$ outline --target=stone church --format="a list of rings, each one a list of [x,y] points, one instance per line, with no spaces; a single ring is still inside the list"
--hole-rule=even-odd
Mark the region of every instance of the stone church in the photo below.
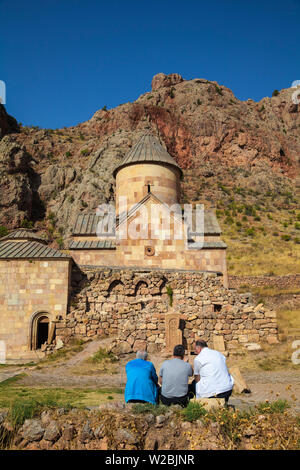
[[[228,289],[226,262],[226,244],[220,239],[221,231],[214,212],[205,210],[200,228],[194,222],[194,218],[186,219],[180,200],[180,184],[182,170],[156,137],[147,132],[133,146],[113,173],[116,182],[115,205],[112,212],[78,213],[68,250],[54,250],[33,231],[19,229],[0,239],[0,362],[22,362],[43,357],[45,351],[54,349],[59,339],[66,343],[71,337],[92,338],[98,336],[114,336],[120,352],[129,352],[145,346],[151,352],[170,347],[173,337],[187,345],[195,337],[200,335],[211,341],[216,336],[222,336],[231,348],[252,341],[276,342],[277,324],[273,312],[264,312],[262,307],[255,312],[250,300]],[[76,295],[70,288],[76,276],[77,280]],[[173,325],[172,335],[168,325]],[[164,220],[168,220],[168,226],[164,226]],[[83,279],[82,288],[79,279]]]

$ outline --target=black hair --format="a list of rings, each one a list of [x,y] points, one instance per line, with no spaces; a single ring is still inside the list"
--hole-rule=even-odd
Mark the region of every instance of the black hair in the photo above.
[[[180,344],[181,345],[177,345],[174,347],[173,354],[175,356],[183,358],[185,353],[185,351],[184,346]]]
[[[208,347],[207,343],[205,342],[207,341],[201,340],[196,340],[196,346],[200,346],[201,348]]]

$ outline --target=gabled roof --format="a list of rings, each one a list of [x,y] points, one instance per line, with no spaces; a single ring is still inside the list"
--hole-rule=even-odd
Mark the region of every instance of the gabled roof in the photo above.
[[[55,249],[49,247],[41,243],[33,241],[26,241],[22,242],[14,241],[5,241],[0,244],[0,259],[26,259],[37,258],[42,259],[47,258],[58,259],[56,258],[70,259],[70,256],[66,254]]]
[[[77,217],[72,235],[75,236],[96,236],[98,227],[98,233],[106,234],[108,236],[115,236],[115,226],[113,229],[112,233],[107,234],[107,227],[104,227],[104,216],[99,216],[95,213],[91,213],[89,214],[79,214]],[[204,213],[204,235],[221,235],[221,230],[217,218],[213,211],[205,210]],[[156,200],[156,202],[164,206],[169,210],[168,206],[149,191],[143,198],[143,199],[131,207],[128,212],[123,212],[119,214],[116,219],[116,227],[127,218],[131,216],[151,197]],[[203,235],[192,228],[195,227],[195,220],[193,220],[193,227],[190,227],[189,232],[189,236]],[[176,217],[180,217],[183,215],[178,213]]]
[[[120,169],[133,164],[146,163],[144,162],[152,163],[156,163],[172,165],[178,169],[182,176],[182,170],[171,155],[167,151],[161,144],[158,139],[149,133],[145,133],[129,151],[125,156],[123,162],[115,168],[113,172],[114,178]]]
[[[5,236],[0,238],[0,243],[7,240],[26,240],[37,241],[42,243],[46,243],[48,242],[44,239],[40,237],[35,233],[32,231],[24,229],[16,229]]]
[[[154,199],[156,203],[164,207],[167,211],[171,213],[169,206],[163,202],[156,196],[150,191],[150,192],[145,195],[139,202],[132,206],[128,212],[124,212],[119,214],[117,218],[117,226],[121,224],[122,222],[130,217],[137,211],[150,199]],[[172,212],[175,218],[176,217],[178,221],[181,221],[182,216],[182,212],[179,213]]]

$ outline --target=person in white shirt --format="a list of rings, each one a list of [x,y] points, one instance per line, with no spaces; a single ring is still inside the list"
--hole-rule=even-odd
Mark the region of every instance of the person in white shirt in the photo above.
[[[227,368],[225,356],[218,351],[208,348],[207,343],[203,340],[197,340],[195,343],[195,351],[197,355],[194,361],[194,371],[196,386],[196,398],[200,398],[204,397],[209,398],[225,398],[225,404],[227,404],[234,384],[234,379],[229,373]]]

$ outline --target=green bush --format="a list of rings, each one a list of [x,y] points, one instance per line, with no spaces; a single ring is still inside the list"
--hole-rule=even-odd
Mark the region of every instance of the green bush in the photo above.
[[[245,215],[250,216],[254,216],[252,217],[256,216],[256,211],[254,207],[248,204],[247,203],[244,207],[244,211]]]
[[[275,89],[272,94],[273,98],[274,96],[278,96],[279,95],[279,91],[276,89]]]
[[[26,220],[28,219],[24,219],[21,223],[21,227],[24,228],[29,228],[29,229],[33,227],[33,222],[31,221]]]
[[[108,351],[102,348],[98,348],[100,349],[91,357],[90,362],[94,363],[98,363],[103,361],[101,360],[107,359],[111,362],[113,363],[118,361],[118,360],[114,355],[112,352],[108,352]]]
[[[281,236],[281,239],[284,241],[290,241],[291,240],[291,236],[287,234],[285,234]]]
[[[253,237],[255,234],[255,230],[252,226],[252,228],[248,228],[245,230],[245,234],[248,236],[249,236]]]
[[[265,402],[258,403],[257,408],[260,413],[265,413],[269,414],[274,413],[283,413],[286,409],[290,407],[286,399],[279,399],[270,403],[267,399]]]
[[[9,234],[7,233],[9,233],[7,228],[6,227],[1,225],[0,228],[0,237],[4,237],[5,236]]]
[[[173,304],[173,290],[171,286],[166,286],[167,295],[169,296],[169,305],[172,306]]]
[[[197,402],[190,401],[187,407],[183,409],[182,414],[185,421],[193,422],[206,415],[208,413],[207,412],[201,403]]]

